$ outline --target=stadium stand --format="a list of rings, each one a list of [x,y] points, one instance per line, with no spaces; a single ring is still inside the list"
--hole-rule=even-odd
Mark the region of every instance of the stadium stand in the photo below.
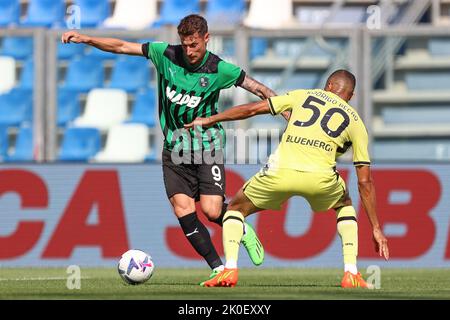
[[[103,86],[104,76],[104,69],[100,59],[96,57],[90,56],[84,56],[80,57],[77,57],[71,60],[69,64],[66,78],[64,84],[60,87],[75,90],[86,93],[91,89]]]
[[[33,39],[30,37],[4,37],[2,45],[0,51],[0,55],[6,56],[10,56],[18,60],[23,60],[27,59],[33,55]]]
[[[140,124],[118,124],[110,129],[108,133],[105,149],[94,157],[93,161],[98,162],[144,162],[149,152],[149,132],[147,126]]]
[[[170,25],[176,25],[179,23],[180,19],[189,14],[194,13],[200,13],[200,7],[199,0],[165,0],[163,1],[159,17],[152,26],[156,28],[169,24]]]
[[[4,28],[5,27],[13,26],[19,24],[20,16],[20,4],[19,0],[0,0],[0,27]]]
[[[4,161],[7,156],[8,149],[9,147],[8,128],[8,126],[6,125],[0,124],[0,160],[3,161]]]
[[[99,26],[109,17],[111,9],[110,5],[108,0],[75,0],[74,4],[79,6],[82,17],[80,21],[82,28],[94,28]]]
[[[150,70],[148,61],[144,59],[140,59],[132,56],[121,56],[116,62],[113,68],[112,72],[111,81],[109,87],[112,88],[122,89],[130,93],[135,93],[139,89],[147,87],[151,78]]]
[[[16,63],[15,59],[11,57],[1,56],[0,57],[0,71],[1,69],[0,78],[0,95],[8,92],[14,87],[16,80]]]
[[[115,9],[113,15],[105,20],[103,26],[107,28],[112,28],[134,30],[138,30],[146,28],[152,25],[157,18],[158,14],[157,8],[158,2],[157,0],[116,0]]]
[[[205,12],[205,16],[208,21],[209,25],[235,25],[241,22],[245,12],[245,0],[208,0]]]
[[[33,105],[32,92],[29,90],[21,88],[15,88],[8,93],[0,96],[0,124],[10,126],[19,127],[22,123],[27,122],[31,122],[32,118],[33,110]]]
[[[78,127],[94,127],[102,131],[105,131],[109,129],[113,126],[126,120],[127,114],[127,95],[125,91],[118,89],[93,89],[88,94],[85,112],[79,117],[74,120],[74,125]]]
[[[62,143],[59,155],[58,160],[63,161],[87,161],[100,151],[101,147],[101,135],[99,130],[95,128],[85,128],[69,127],[65,132]]]
[[[132,110],[130,118],[126,123],[137,123],[144,124],[148,127],[155,127],[157,120],[155,119],[156,115],[155,111],[156,97],[155,88],[150,88],[145,91],[141,91],[136,95],[136,99]]]
[[[65,4],[65,0],[30,0],[28,7],[27,13],[24,19],[21,24],[25,27],[60,27],[64,25]]]
[[[58,92],[58,97],[57,101],[58,105],[57,114],[57,123],[58,127],[65,127],[71,124],[76,118],[80,116],[81,112],[81,108],[79,98],[79,92],[74,90],[66,89],[60,89]]]
[[[32,126],[28,125],[23,125],[25,126],[20,127],[13,150],[11,151],[10,155],[7,156],[5,160],[9,162],[29,162],[34,160],[33,147],[33,130]]]

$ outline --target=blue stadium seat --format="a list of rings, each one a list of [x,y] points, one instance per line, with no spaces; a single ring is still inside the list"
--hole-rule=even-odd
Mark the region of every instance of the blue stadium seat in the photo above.
[[[250,43],[250,58],[253,59],[260,56],[264,56],[266,53],[268,47],[268,43],[267,39],[263,38],[251,38]]]
[[[152,88],[146,91],[140,92],[136,95],[136,100],[133,107],[130,118],[126,123],[139,123],[147,125],[149,127],[155,127],[155,107],[156,103],[155,90],[156,89]]]
[[[245,12],[245,0],[208,0],[206,8],[206,18],[208,21],[208,23],[227,25],[232,24],[232,25],[237,24],[241,21]]]
[[[73,59],[69,64],[65,84],[60,87],[62,88],[71,89],[85,93],[94,88],[103,87],[104,75],[104,69],[100,59],[93,57],[88,56],[84,56]]]
[[[57,126],[62,127],[68,126],[67,125],[81,114],[81,109],[79,100],[78,96],[79,92],[73,90],[67,89],[59,89],[58,91],[57,104],[58,102],[57,117]]]
[[[447,139],[431,139],[396,139],[385,141],[375,141],[373,149],[373,158],[377,160],[402,160],[406,161],[417,160],[448,160],[448,150],[450,150],[450,141]]]
[[[2,46],[0,50],[0,55],[6,56],[10,56],[18,60],[23,60],[28,58],[32,56],[34,51],[33,44],[33,38],[29,37],[5,37],[3,40]]]
[[[103,61],[106,60],[116,60],[119,55],[109,52],[105,51],[95,48],[91,48],[86,55],[87,56],[93,57]]]
[[[450,38],[432,38],[428,40],[428,49],[431,55],[434,56],[450,56]]]
[[[147,87],[150,80],[150,66],[147,60],[131,56],[124,56],[117,60],[113,69],[111,79],[110,88],[123,89],[129,93],[133,93],[142,88]]]
[[[383,106],[381,113],[384,124],[417,124],[426,125],[435,124],[450,123],[450,105],[443,104],[445,105],[418,105],[410,106],[412,105],[404,106]]]
[[[19,23],[20,15],[20,4],[19,0],[0,0],[0,27],[7,27],[10,25]]]
[[[6,161],[10,162],[29,161],[34,161],[33,134],[33,128],[30,126],[24,126],[20,128],[13,153],[6,158]]]
[[[448,90],[450,87],[450,72],[446,71],[408,71],[405,75],[405,81],[408,89],[411,90]]]
[[[200,5],[199,0],[166,0],[162,3],[162,7],[160,13],[160,18],[154,23],[152,27],[160,27],[167,24],[174,25],[178,25],[181,19],[187,15],[201,12],[200,11]]]
[[[30,27],[59,27],[64,26],[65,4],[65,0],[30,0],[27,14],[25,19],[22,24],[23,26]]]
[[[81,128],[73,127],[67,129],[64,136],[62,143],[61,150],[58,159],[62,161],[87,161],[97,153],[101,150],[101,135],[99,130],[95,128]]]
[[[18,127],[25,122],[31,122],[33,114],[33,98],[31,90],[28,90],[19,88],[15,88],[8,93],[0,96],[0,125],[14,126]]]
[[[32,90],[33,90],[34,84],[34,62],[33,58],[31,58],[26,61],[23,66],[21,74],[19,86],[21,89]]]
[[[6,125],[0,124],[0,161],[4,161],[7,156],[7,153],[9,146],[8,130],[8,126]],[[1,104],[0,107],[1,109]],[[1,95],[0,97],[1,99]]]
[[[58,43],[57,52],[57,58],[60,60],[69,60],[77,57],[83,55],[86,48],[86,45],[82,44],[73,44],[75,43],[64,44],[59,41]]]
[[[111,15],[111,10],[110,5],[108,0],[76,0],[74,5],[78,5],[80,8],[82,16],[81,21],[81,27],[88,28],[93,28],[98,26]]]

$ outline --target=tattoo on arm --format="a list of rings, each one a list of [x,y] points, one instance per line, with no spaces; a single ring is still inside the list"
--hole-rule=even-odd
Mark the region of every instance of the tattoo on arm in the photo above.
[[[276,93],[272,90],[256,80],[247,75],[246,75],[244,79],[244,80],[240,86],[250,92],[256,95],[262,99],[266,99],[268,98],[276,95]]]

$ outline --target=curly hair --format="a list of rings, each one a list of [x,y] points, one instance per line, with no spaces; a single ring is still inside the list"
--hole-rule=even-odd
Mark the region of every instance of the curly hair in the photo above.
[[[192,14],[183,18],[180,22],[177,28],[178,34],[182,36],[189,36],[194,34],[198,32],[199,35],[201,36],[205,35],[208,31],[208,27],[207,22],[202,16],[196,14]]]

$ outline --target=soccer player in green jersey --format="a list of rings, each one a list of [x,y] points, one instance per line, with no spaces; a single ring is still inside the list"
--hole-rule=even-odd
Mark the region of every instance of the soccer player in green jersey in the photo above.
[[[361,118],[348,103],[353,94],[356,83],[355,76],[346,70],[338,70],[329,77],[324,90],[296,90],[258,102],[234,107],[211,117],[197,119],[186,127],[202,126],[210,127],[217,122],[243,119],[260,114],[269,114],[276,115],[289,109],[292,113],[288,125],[279,146],[265,167],[248,181],[231,201],[223,221],[223,239],[226,261],[225,270],[214,278],[205,282],[204,286],[235,286],[238,279],[237,261],[240,241],[245,217],[255,212],[265,209],[279,210],[282,203],[293,196],[302,196],[308,201],[313,211],[317,212],[335,209],[337,216],[337,229],[342,241],[344,265],[344,276],[340,285],[345,288],[361,287],[370,288],[357,270],[356,264],[358,248],[358,242],[356,212],[352,205],[345,183],[336,170],[336,155],[345,152],[351,145],[353,149],[353,159],[356,171],[360,196],[372,227],[375,250],[387,260],[389,256],[387,240],[383,234],[376,214],[375,189],[371,178],[367,131]]]
[[[155,42],[143,44],[129,42],[117,39],[92,37],[73,31],[62,34],[62,43],[84,43],[105,51],[121,54],[143,56],[151,60],[157,72],[160,124],[165,138],[162,156],[164,181],[167,195],[186,237],[194,248],[207,262],[213,271],[211,277],[223,270],[224,266],[212,243],[208,230],[198,218],[196,213],[195,202],[200,201],[201,208],[209,220],[221,225],[227,207],[224,202],[225,182],[224,159],[223,152],[225,141],[224,128],[218,123],[205,130],[187,130],[183,127],[198,117],[207,117],[217,113],[220,90],[233,86],[239,86],[263,99],[276,95],[273,91],[250,77],[240,68],[221,59],[206,48],[209,40],[208,26],[206,20],[198,15],[189,15],[182,19],[178,27],[178,33],[181,41],[181,45],[173,45],[163,42]],[[264,250],[250,224],[246,224],[242,241],[253,263],[259,266],[264,260]],[[288,119],[290,113],[286,112],[283,116]]]

